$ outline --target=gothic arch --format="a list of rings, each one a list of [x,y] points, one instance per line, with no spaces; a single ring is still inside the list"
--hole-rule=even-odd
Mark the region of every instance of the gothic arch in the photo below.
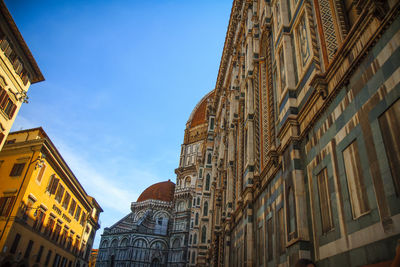
[[[148,248],[149,247],[149,243],[148,242],[145,238],[139,237],[135,239],[134,239],[132,243],[133,246],[135,247],[135,246],[144,248]],[[137,242],[139,241],[144,241],[142,242]]]
[[[108,240],[103,240],[101,243],[100,248],[107,248],[109,244]]]
[[[121,240],[120,245],[118,246],[123,247],[124,247],[128,246],[129,242],[129,239],[127,237],[123,237]]]
[[[144,212],[146,211],[142,210],[136,213],[134,221],[138,221],[141,217],[144,217],[142,216],[146,213]]]
[[[171,214],[165,211],[160,210],[155,212],[154,211],[153,218],[155,220],[156,220],[161,217],[164,218],[170,219],[171,215]]]
[[[186,176],[184,180],[184,187],[190,187],[191,185],[192,177],[190,176]]]
[[[117,238],[114,238],[111,242],[111,247],[113,247],[113,248],[118,246],[118,242],[119,243]]]
[[[261,36],[260,49],[260,56],[265,58],[267,55],[268,36],[269,34],[268,30],[264,30]]]
[[[179,248],[181,245],[181,239],[182,238],[178,237],[174,239],[172,243],[172,248]]]
[[[153,240],[150,244],[150,248],[153,248],[153,245],[154,247],[157,243],[161,243],[164,247],[163,249],[165,250],[169,248],[168,243],[164,240],[160,239],[157,239]]]

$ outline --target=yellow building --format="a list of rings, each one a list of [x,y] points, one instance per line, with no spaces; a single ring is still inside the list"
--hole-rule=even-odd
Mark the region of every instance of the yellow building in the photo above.
[[[95,267],[98,253],[98,249],[92,249],[90,256],[89,261],[88,267]]]
[[[28,88],[33,83],[39,82],[45,80],[37,64],[3,1],[4,0],[0,0],[0,151],[4,144],[5,138],[8,134],[19,110],[23,102],[26,102]]]
[[[0,155],[0,250],[0,266],[6,266],[17,263],[29,266],[87,266],[95,234],[100,226],[98,222],[99,214],[102,210],[96,200],[87,194],[56,148],[42,128],[34,128],[10,133]]]

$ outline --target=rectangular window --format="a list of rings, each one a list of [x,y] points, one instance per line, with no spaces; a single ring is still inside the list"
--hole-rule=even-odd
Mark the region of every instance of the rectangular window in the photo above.
[[[59,179],[53,174],[50,179],[48,186],[46,190],[52,195],[53,193],[54,195],[56,191],[59,183]]]
[[[17,106],[16,106],[10,98],[5,90],[1,90],[0,95],[0,107],[8,117],[10,119],[12,118],[15,112]]]
[[[8,39],[6,38],[2,39],[2,41],[0,47],[2,51],[5,51],[6,49],[9,45]]]
[[[281,208],[278,212],[278,225],[279,229],[278,234],[279,235],[278,240],[278,254],[281,255],[285,252],[285,232],[284,217],[283,208]]]
[[[4,112],[8,115],[10,113],[13,106],[13,103],[11,99],[8,99],[6,102],[5,109],[4,107]]]
[[[62,198],[65,190],[63,186],[60,183],[59,185],[55,196],[55,200],[59,203],[61,203]]]
[[[283,47],[282,47],[279,53],[279,62],[280,80],[280,91],[282,94],[284,90],[286,85],[286,75],[284,59]]]
[[[379,117],[379,122],[381,130],[384,145],[387,155],[392,176],[393,182],[397,196],[400,197],[400,137],[400,100],[397,100],[383,115]]]
[[[53,231],[53,226],[54,228],[55,221],[53,217],[49,217],[45,230],[45,235],[49,236],[50,237]]]
[[[333,223],[331,207],[330,202],[330,193],[328,181],[327,168],[324,168],[317,176],[318,186],[319,196],[320,208],[321,220],[322,228],[322,232],[325,233],[329,232],[333,227]]]
[[[60,243],[63,247],[66,243],[67,238],[68,234],[68,229],[64,227],[64,228],[61,236]]]
[[[82,212],[82,215],[80,220],[80,224],[83,226],[85,222],[86,215],[85,212]]]
[[[369,205],[367,197],[365,185],[363,179],[360,160],[357,147],[357,142],[355,139],[343,152],[343,157],[344,163],[351,203],[353,216],[354,220],[369,210]]]
[[[66,191],[62,205],[63,208],[67,210],[71,197],[69,193],[67,192]]]
[[[210,118],[210,130],[213,130],[214,128],[214,118]]]
[[[38,210],[37,214],[33,227],[36,231],[41,232],[42,226],[43,226],[44,220],[46,216],[45,212],[41,210]]]
[[[19,242],[21,237],[21,235],[17,233],[12,244],[10,251],[11,254],[14,254],[16,251],[18,247]]]
[[[268,246],[267,251],[268,261],[271,261],[273,258],[273,242],[274,237],[273,226],[273,221],[271,217],[267,222],[267,243],[268,241],[267,246]]]
[[[52,252],[50,249],[47,254],[45,262],[45,266],[48,266],[49,263],[51,258]]]
[[[196,263],[195,262],[195,259],[196,253],[194,250],[192,253],[192,264]]]
[[[264,259],[264,239],[263,228],[264,227],[260,226],[258,228],[257,240],[258,242],[257,246],[258,252],[259,257],[258,258],[259,265],[263,265]]]
[[[15,196],[11,197],[0,197],[0,216],[8,216],[10,214],[13,202],[14,202]]]
[[[58,242],[59,240],[60,235],[61,231],[61,226],[58,222],[56,226],[55,227],[55,228],[52,238],[55,242]]]
[[[9,176],[14,177],[22,176],[20,175],[22,174],[25,164],[25,163],[15,163],[11,171]]]
[[[43,177],[44,173],[46,169],[46,165],[43,165],[40,169],[40,170],[36,179],[38,183],[41,183],[41,181]]]
[[[81,210],[80,206],[77,206],[77,211],[76,209],[75,217],[74,217],[76,221],[79,221],[79,217],[80,217]]]
[[[60,259],[60,255],[58,254],[56,254],[54,259],[53,264],[52,266],[55,267],[59,267]]]
[[[24,255],[24,258],[27,259],[30,257],[30,254],[32,250],[33,244],[34,242],[31,240],[30,239]]]
[[[38,253],[36,257],[36,263],[40,263],[42,254],[43,254],[44,247],[42,246],[40,246]]]

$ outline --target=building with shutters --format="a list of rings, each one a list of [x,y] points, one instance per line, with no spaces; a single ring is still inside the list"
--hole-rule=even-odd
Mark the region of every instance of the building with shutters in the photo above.
[[[18,112],[21,107],[22,103],[26,102],[27,98],[27,92],[30,85],[45,80],[38,66],[6,6],[2,0],[0,2],[0,152]]]
[[[0,249],[0,266],[9,266],[15,264],[22,266],[87,266],[96,231],[99,229],[99,214],[103,211],[94,198],[87,194],[56,148],[42,128],[34,128],[10,133],[0,155]]]

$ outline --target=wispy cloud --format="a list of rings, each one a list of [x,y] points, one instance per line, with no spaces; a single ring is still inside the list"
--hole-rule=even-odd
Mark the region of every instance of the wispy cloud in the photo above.
[[[12,129],[12,131],[17,131],[21,130],[26,129],[37,127],[37,124],[36,124],[30,120],[24,117],[25,116],[18,115],[16,119],[13,124]]]
[[[138,192],[135,191],[134,188],[124,186],[115,176],[114,178],[110,167],[110,173],[104,172],[107,167],[100,170],[95,167],[93,163],[78,154],[78,151],[73,151],[73,149],[58,139],[56,145],[63,157],[83,186],[89,195],[95,197],[102,207],[118,211],[122,213],[125,213],[129,211],[129,207],[131,202],[136,200],[138,196]]]

